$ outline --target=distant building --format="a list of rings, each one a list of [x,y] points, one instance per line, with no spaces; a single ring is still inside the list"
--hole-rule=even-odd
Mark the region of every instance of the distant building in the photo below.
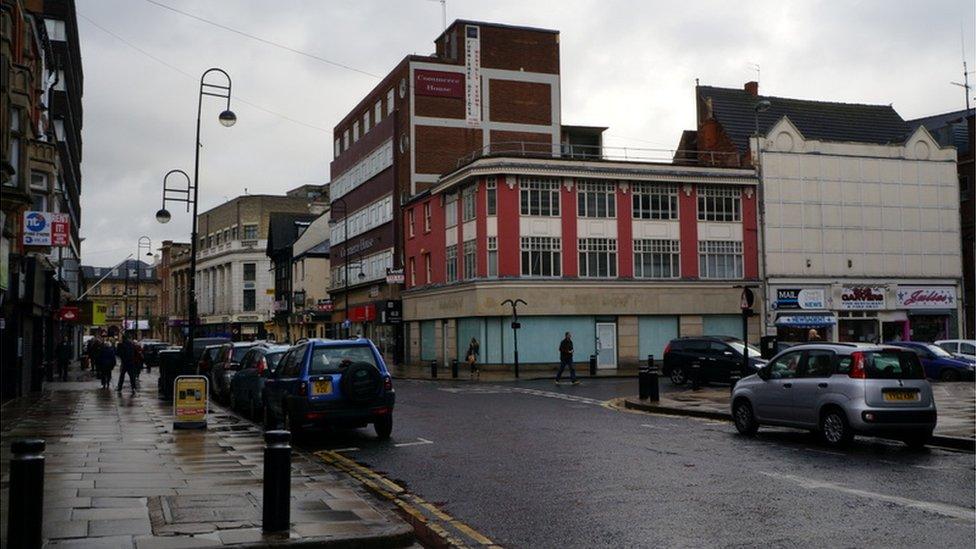
[[[328,292],[330,272],[330,243],[329,239],[330,223],[328,214],[323,214],[312,222],[292,246],[292,267],[291,271],[292,299],[292,313],[289,319],[289,323],[296,337],[337,337],[331,319],[333,304]]]
[[[132,333],[136,339],[158,336],[161,332],[161,324],[165,324],[159,313],[158,305],[160,282],[159,273],[156,267],[142,261],[134,260],[127,260],[116,267],[103,267],[85,266],[81,267],[84,292],[87,292],[86,300],[92,303],[92,323],[87,326],[88,333],[93,335],[103,331],[116,336],[120,336],[124,330]]]
[[[293,303],[292,272],[292,246],[318,216],[307,212],[303,213],[291,213],[277,212],[270,214],[267,232],[266,256],[271,260],[271,268],[274,274],[274,300],[272,309],[273,313],[274,331],[276,339],[283,341],[294,341],[295,339],[291,332],[290,318],[294,311]]]
[[[157,268],[160,284],[156,306],[160,319],[158,335],[162,340],[174,343],[181,343],[184,336],[182,329],[186,324],[186,317],[180,315],[178,303],[185,300],[185,296],[179,295],[179,290],[175,285],[177,279],[174,275],[174,266],[181,255],[188,255],[190,247],[189,243],[182,243],[164,240],[159,250],[159,262]]]

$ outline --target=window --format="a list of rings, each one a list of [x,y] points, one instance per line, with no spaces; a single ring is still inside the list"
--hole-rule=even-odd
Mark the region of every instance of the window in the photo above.
[[[488,237],[487,241],[488,269],[488,277],[496,277],[498,274],[498,264],[497,237]]]
[[[728,222],[741,220],[741,193],[739,189],[732,187],[712,186],[708,187],[698,187],[698,221],[717,221]]]
[[[617,273],[617,244],[616,239],[598,238],[581,238],[579,242],[579,276],[584,277],[615,277]]]
[[[383,113],[382,112],[382,100],[378,100],[375,104],[374,109],[374,125],[378,125],[382,120]]]
[[[817,378],[830,377],[832,374],[834,352],[826,350],[811,350],[806,352],[806,357],[802,377],[811,378]]]
[[[446,282],[453,282],[457,280],[457,245],[452,245],[446,247]]]
[[[743,270],[742,243],[730,241],[699,241],[698,246],[699,250],[699,278],[728,279],[742,278]]]
[[[256,289],[244,289],[243,292],[243,311],[256,311]]]
[[[230,230],[226,228],[223,232],[223,240],[226,244],[230,242]]]
[[[350,130],[346,129],[343,135],[343,150],[348,150],[348,149],[350,145]]]
[[[394,107],[394,91],[392,88],[387,92],[386,103],[386,114],[388,115],[392,114]]]
[[[35,211],[47,211],[47,196],[44,194],[34,192],[36,193],[31,193],[32,203],[32,209]]]
[[[364,135],[369,131],[370,127],[370,112],[366,111],[363,116],[363,135]]]
[[[549,237],[521,237],[521,272],[523,276],[561,276],[561,242],[559,238]]]
[[[635,240],[633,244],[635,277],[640,278],[678,278],[680,274],[680,242],[676,240]]]
[[[416,286],[417,283],[416,278],[416,266],[415,257],[411,257],[409,260],[409,283],[411,287]]]
[[[431,206],[429,202],[424,204],[424,232],[431,232]]]
[[[237,240],[239,231],[237,226],[234,226],[231,230],[231,236],[232,240]]]
[[[522,215],[543,216],[559,216],[559,184],[558,180],[539,178],[522,178],[520,182],[520,202]]]
[[[470,186],[462,191],[462,217],[463,221],[470,221],[475,219],[476,215],[476,192],[477,188],[474,186]]]
[[[215,235],[215,244],[219,246],[220,245],[222,241],[221,236],[222,238],[222,233],[218,232]]]
[[[243,281],[248,282],[252,282],[256,280],[256,263],[243,263]]]
[[[487,215],[496,215],[497,205],[497,197],[496,178],[489,178],[486,183]]]
[[[408,209],[408,236],[412,238],[415,236],[415,222],[414,209]]]
[[[54,19],[45,19],[44,21],[50,40],[57,41],[66,41],[66,26],[65,21]]]
[[[632,215],[634,219],[644,219],[673,220],[678,218],[678,190],[676,185],[662,185],[643,183],[635,183],[632,188],[633,204]]]
[[[258,229],[257,225],[252,224],[250,225],[244,225],[243,230],[243,240],[256,240],[258,237]]]
[[[429,285],[432,281],[432,265],[431,256],[429,253],[424,255],[425,267],[425,283]]]
[[[40,172],[31,172],[30,185],[30,189],[38,190],[46,193],[49,190],[48,185],[48,177],[46,173]]]
[[[353,141],[354,143],[358,141],[360,136],[360,129],[359,122],[358,120],[354,122],[353,127]]]
[[[10,157],[9,161],[13,169],[10,179],[5,183],[7,186],[19,187],[21,183],[19,178],[20,170],[21,144],[21,110],[16,108],[10,108],[9,112],[10,120]]]
[[[334,142],[334,158],[336,158],[341,154],[342,150],[341,144],[341,140],[337,138]]]
[[[611,218],[616,216],[615,209],[615,192],[616,188],[614,184],[605,182],[584,182],[578,182],[578,214],[580,217],[601,218]]]
[[[474,239],[463,242],[463,275],[464,279],[471,279],[476,278],[477,274],[476,265],[476,241]]]
[[[213,235],[208,235],[207,238],[207,246],[208,248],[213,246],[214,244],[214,239]]]
[[[456,226],[457,222],[457,203],[458,197],[456,193],[446,195],[445,200],[445,224],[447,228]]]
[[[329,346],[313,347],[312,353],[309,362],[308,374],[312,375],[340,373],[353,363],[365,363],[376,367],[376,360],[370,347],[363,345],[351,345],[347,346]]]
[[[792,352],[781,356],[769,365],[770,379],[786,379],[795,378],[797,375],[801,352]]]

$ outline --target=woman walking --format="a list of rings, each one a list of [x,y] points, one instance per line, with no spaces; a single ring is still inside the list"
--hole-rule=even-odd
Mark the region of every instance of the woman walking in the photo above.
[[[480,352],[480,347],[476,338],[472,337],[466,354],[466,360],[469,366],[470,371],[470,375],[472,379],[476,377],[480,380],[480,368],[477,363]]]
[[[110,339],[96,345],[97,351],[95,357],[95,362],[99,379],[101,383],[102,388],[109,388],[111,380],[112,371],[116,364],[116,355],[114,341]]]

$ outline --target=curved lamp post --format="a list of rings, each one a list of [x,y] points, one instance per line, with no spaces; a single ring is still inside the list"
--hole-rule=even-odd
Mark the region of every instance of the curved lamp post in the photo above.
[[[186,341],[188,350],[192,356],[197,318],[196,286],[197,216],[200,151],[201,147],[200,134],[203,96],[210,96],[226,100],[226,108],[218,116],[219,122],[225,127],[233,126],[236,122],[236,116],[230,109],[230,103],[232,82],[227,72],[219,68],[211,68],[203,72],[200,81],[196,130],[194,173],[192,184],[188,175],[183,170],[172,170],[164,176],[163,189],[163,205],[156,215],[156,219],[161,223],[167,223],[171,218],[171,214],[166,208],[166,201],[186,202],[188,212],[192,203],[192,221],[190,249],[190,270],[188,294],[188,332]],[[167,178],[176,173],[181,174],[186,180],[186,187],[167,187]],[[205,80],[210,73],[220,73],[226,80],[226,84],[209,83]]]
[[[138,240],[136,257],[137,261],[136,265],[137,273],[136,281],[135,310],[135,323],[134,330],[136,335],[136,339],[139,339],[140,333],[139,322],[140,318],[139,301],[141,294],[141,275],[142,271],[139,258],[144,250],[146,251],[145,256],[152,257],[151,248],[151,239],[147,236],[143,235]],[[149,320],[147,315],[147,326]]]

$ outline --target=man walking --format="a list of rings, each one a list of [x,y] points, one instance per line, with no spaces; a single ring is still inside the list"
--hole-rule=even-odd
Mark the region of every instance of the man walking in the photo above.
[[[58,345],[56,351],[56,355],[59,379],[63,382],[68,380],[68,370],[72,352],[72,346],[68,336],[64,335]]]
[[[564,338],[559,345],[560,361],[560,366],[556,376],[555,383],[559,385],[563,372],[567,366],[570,371],[571,383],[578,386],[579,382],[576,378],[576,374],[573,362],[573,352],[574,350],[570,332],[566,332]]]
[[[131,389],[131,394],[135,395],[137,386],[136,384],[139,366],[136,345],[131,341],[131,337],[129,333],[124,333],[123,339],[118,348],[118,353],[121,364],[120,376],[117,385],[117,393],[121,394],[123,387],[125,377],[128,373]]]

